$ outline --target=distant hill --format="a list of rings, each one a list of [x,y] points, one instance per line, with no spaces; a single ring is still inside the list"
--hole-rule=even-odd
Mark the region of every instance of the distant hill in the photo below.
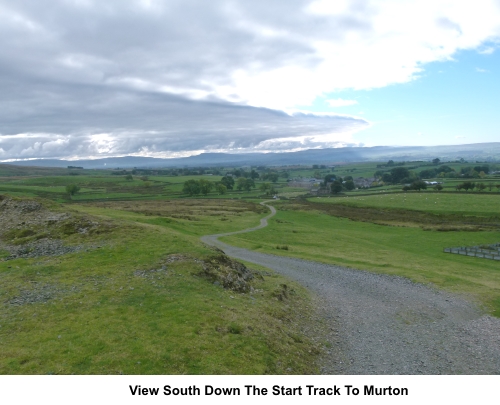
[[[430,160],[436,157],[445,160],[489,161],[494,162],[500,161],[500,142],[461,145],[431,146],[416,146],[394,147],[387,146],[365,147],[355,147],[320,149],[313,149],[296,152],[274,153],[229,154],[225,153],[208,153],[182,158],[163,159],[159,158],[130,156],[106,158],[91,160],[71,160],[43,159],[9,162],[14,165],[46,167],[57,167],[78,166],[86,169],[127,168],[196,167],[258,165],[274,166],[305,164],[335,164],[343,162],[383,161],[391,159],[401,161]]]

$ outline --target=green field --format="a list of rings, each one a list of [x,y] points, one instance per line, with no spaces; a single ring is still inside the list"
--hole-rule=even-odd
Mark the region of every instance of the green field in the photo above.
[[[351,196],[343,198],[326,197],[322,198],[313,198],[308,201],[336,204],[342,204],[347,206],[356,207],[393,208],[401,209],[450,214],[462,214],[484,216],[496,216],[500,217],[500,195],[483,193],[483,195],[477,194],[456,193],[406,192],[408,193],[399,192],[397,193],[359,196]]]
[[[200,242],[201,235],[234,231],[255,226],[268,211],[257,203],[272,196],[260,190],[266,172],[280,174],[272,184],[282,201],[274,201],[278,212],[266,229],[225,238],[225,242],[259,251],[401,276],[466,296],[496,316],[500,316],[500,262],[443,253],[444,247],[482,245],[500,242],[500,195],[495,188],[481,192],[456,192],[454,187],[464,179],[445,179],[443,191],[401,192],[401,185],[386,185],[317,198],[307,194],[307,189],[289,186],[286,179],[323,177],[330,172],[340,176],[369,177],[378,169],[376,163],[336,164],[334,168],[309,167],[261,168],[254,187],[247,191],[229,190],[223,195],[211,190],[208,195],[189,196],[182,191],[185,181],[205,179],[215,184],[235,168],[218,169],[217,175],[146,171],[134,174],[131,180],[115,170],[83,170],[26,168],[0,164],[0,201],[20,201],[20,210],[12,219],[4,208],[0,208],[0,262],[0,374],[301,374],[318,373],[317,362],[322,352],[321,338],[313,340],[305,331],[310,321],[316,323],[311,297],[305,289],[267,270],[249,264],[254,276],[245,292],[224,288],[219,280],[228,271],[236,271],[237,265]],[[28,253],[48,238],[61,242],[71,252],[59,255],[43,254],[12,259],[11,252],[17,247]],[[409,162],[417,171],[431,167],[429,162]],[[32,217],[51,211],[45,222],[31,223]],[[66,185],[79,185],[79,192],[70,197]],[[497,177],[489,176],[478,181],[493,184],[500,183]],[[34,200],[40,202],[44,208],[29,208]],[[283,300],[284,284],[291,293]],[[459,170],[465,163],[453,163]]]
[[[368,211],[368,216],[360,217],[355,220],[334,216],[325,211],[325,204],[308,204],[283,203],[276,205],[279,213],[271,219],[268,227],[255,232],[222,238],[227,243],[267,253],[290,256],[377,272],[397,275],[409,278],[417,282],[427,283],[464,295],[483,305],[496,316],[500,316],[500,263],[496,261],[443,253],[444,247],[481,245],[500,242],[500,223],[483,230],[472,232],[476,228],[449,228],[447,233],[428,225],[412,221],[422,221],[422,217],[412,217],[411,211],[407,211],[406,219],[397,218],[396,223],[391,216],[384,222],[382,211]],[[480,207],[489,207],[486,203],[469,212],[476,214],[487,215]],[[417,199],[412,206],[422,209]],[[384,206],[375,198],[379,208]],[[385,206],[387,215],[392,211]],[[478,200],[486,196],[474,196]],[[387,195],[385,201],[391,201]],[[493,212],[498,213],[498,207]]]
[[[2,242],[22,246],[46,236],[63,240],[66,246],[84,246],[82,250],[60,256],[44,256],[0,261],[0,345],[0,374],[302,374],[317,373],[316,363],[321,347],[304,334],[298,316],[314,317],[306,290],[275,274],[255,267],[251,292],[241,292],[223,288],[207,276],[203,266],[210,266],[215,271],[226,263],[220,254],[200,243],[199,236],[213,230],[237,229],[255,224],[262,215],[262,206],[231,200],[220,203],[206,200],[184,200],[182,204],[160,204],[153,201],[114,207],[108,202],[81,206],[73,204],[71,209],[44,202],[54,213],[69,213],[71,217],[49,226],[21,226],[2,234]],[[276,300],[284,283],[292,293],[283,301]],[[36,215],[45,211],[37,208]],[[89,226],[89,232],[80,231]],[[8,257],[3,250],[1,257]]]
[[[114,200],[142,200],[183,198],[190,197],[183,192],[183,186],[186,181],[203,179],[213,183],[219,182],[223,176],[209,176],[199,175],[177,176],[170,175],[158,176],[152,175],[143,180],[141,176],[133,176],[133,180],[128,180],[123,176],[112,175],[111,171],[104,173],[100,172],[95,175],[92,170],[83,170],[77,175],[72,175],[73,172],[69,172],[65,175],[27,176],[16,176],[0,177],[0,193],[7,193],[18,196],[36,196],[62,202],[76,202]],[[248,191],[234,189],[230,189],[224,194],[219,194],[213,190],[208,196],[199,195],[198,198],[254,198],[265,197],[265,195],[258,187],[264,182],[257,180],[254,188]],[[289,187],[284,179],[279,179],[273,186],[281,193],[304,193],[305,190]],[[73,184],[79,186],[81,191],[70,197],[66,191],[66,186]],[[58,168],[55,173],[60,173]]]

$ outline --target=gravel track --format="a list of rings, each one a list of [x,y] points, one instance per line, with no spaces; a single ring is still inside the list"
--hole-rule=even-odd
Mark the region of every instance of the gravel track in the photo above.
[[[399,277],[375,274],[369,272],[315,262],[260,253],[227,245],[217,239],[222,236],[254,231],[267,225],[267,219],[275,214],[275,208],[265,204],[272,213],[262,220],[259,226],[231,233],[203,236],[202,241],[209,245],[218,247],[230,256],[266,267],[297,281],[316,293],[320,315],[332,331],[328,338],[331,347],[323,359],[322,374],[500,374],[500,319],[487,315],[473,304],[459,297]]]

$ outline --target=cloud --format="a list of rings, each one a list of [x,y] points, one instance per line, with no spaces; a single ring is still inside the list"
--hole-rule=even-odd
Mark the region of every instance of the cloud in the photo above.
[[[358,104],[359,103],[355,100],[347,100],[339,98],[340,99],[329,99],[325,101],[332,107],[336,107],[349,106]]]
[[[158,156],[164,157],[186,155],[208,151],[236,152],[257,150],[262,151],[275,151],[305,148],[317,139],[322,140],[313,147],[334,146],[339,142],[350,142],[350,135],[368,126],[368,122],[360,118],[333,114],[291,113],[264,108],[259,108],[220,101],[190,100],[178,95],[110,88],[95,90],[94,85],[58,85],[58,91],[54,93],[51,85],[38,84],[20,94],[22,90],[22,83],[16,85],[4,83],[9,92],[0,93],[0,103],[6,107],[0,113],[0,146],[5,152],[1,158],[34,158],[87,157],[129,155]]]
[[[289,0],[285,2],[226,0],[119,0],[102,2],[93,0],[56,0],[41,2],[0,0],[0,145],[2,157],[122,154],[189,153],[200,150],[251,150],[255,148],[294,148],[325,136],[332,140],[318,142],[314,147],[349,141],[349,136],[370,124],[356,117],[291,115],[284,112],[313,103],[316,98],[347,89],[371,89],[417,80],[428,62],[449,60],[459,50],[478,49],[500,37],[500,8],[495,0],[460,1],[436,0],[432,2],[388,0],[327,1]],[[353,100],[331,99],[332,104]]]
[[[490,55],[494,53],[495,49],[494,47],[487,47],[483,49],[478,51],[479,54],[488,55]]]
[[[475,68],[476,72],[481,73],[485,73],[489,72],[488,70],[480,68],[476,68],[476,70]]]

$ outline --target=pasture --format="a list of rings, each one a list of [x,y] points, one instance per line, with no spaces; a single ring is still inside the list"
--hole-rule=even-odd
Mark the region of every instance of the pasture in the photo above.
[[[310,198],[309,201],[317,203],[340,204],[352,207],[365,207],[397,209],[421,211],[443,214],[459,214],[483,216],[487,217],[494,216],[499,217],[500,223],[500,194],[479,193],[469,194],[465,192],[457,193],[430,192],[425,191],[423,192],[399,192],[358,196],[354,194],[343,198],[326,197],[320,198]]]
[[[262,215],[262,207],[243,201],[184,200],[180,203],[143,202],[74,204],[69,207],[40,200],[14,199],[4,196],[0,219],[5,220],[0,231],[0,294],[2,298],[0,306],[0,374],[317,374],[316,361],[322,349],[320,342],[314,342],[304,332],[304,323],[298,319],[314,319],[309,294],[301,287],[267,270],[252,266],[253,277],[244,291],[223,288],[224,274],[240,268],[220,253],[205,246],[199,241],[199,234],[226,229],[238,229],[257,222]],[[46,254],[50,244],[47,239],[62,241],[66,254]],[[290,293],[286,300],[277,300],[285,283]],[[46,253],[35,254],[44,248]],[[11,257],[14,250],[19,257]]]
[[[323,345],[303,331],[316,321],[310,295],[304,288],[267,270],[252,265],[251,289],[243,292],[224,288],[214,277],[213,269],[230,269],[238,266],[198,241],[201,235],[234,231],[256,225],[268,212],[256,203],[271,198],[260,189],[265,180],[256,179],[254,188],[190,197],[182,191],[185,181],[204,179],[216,184],[223,175],[135,174],[131,178],[111,170],[80,170],[8,167],[0,165],[0,195],[18,201],[36,201],[61,220],[29,225],[30,211],[10,218],[2,211],[0,233],[0,345],[0,374],[317,374],[317,361],[322,352]],[[323,176],[329,174],[372,177],[378,163],[337,165],[333,168],[290,167],[273,169],[279,176],[272,186],[283,199],[274,203],[279,212],[265,229],[222,239],[228,243],[271,254],[289,256],[404,277],[465,296],[500,317],[500,262],[442,253],[445,247],[500,243],[500,196],[495,189],[478,192],[455,192],[455,187],[462,179],[446,179],[443,191],[401,192],[401,185],[388,185],[344,193],[339,197],[303,197],[307,190],[288,186],[286,178]],[[66,254],[35,254],[38,244],[50,239],[61,242]],[[71,197],[65,187],[76,184],[81,189]],[[496,184],[500,180],[490,175],[480,181]],[[285,284],[291,293],[285,300],[280,299]],[[429,167],[430,163],[420,162],[415,169]],[[12,258],[12,252],[26,252]]]
[[[374,209],[365,209],[362,204],[348,210],[329,210],[337,205],[355,198],[336,198],[322,204],[309,202],[282,202],[275,205],[279,213],[270,220],[269,227],[250,233],[231,236],[220,239],[227,243],[267,253],[289,256],[370,271],[406,277],[416,282],[433,285],[459,294],[464,294],[496,315],[500,317],[500,263],[496,261],[442,253],[445,247],[490,244],[500,242],[500,224],[497,205],[490,209],[490,201],[468,208],[463,215],[450,214],[438,217],[446,224],[435,224],[435,216],[423,210],[415,216],[414,211],[399,209],[403,202],[396,203],[386,195],[383,199],[372,197]],[[427,206],[422,203],[421,197],[416,196],[412,206],[424,210]],[[488,197],[482,195],[473,197],[477,199]],[[443,212],[456,212],[454,208]]]

